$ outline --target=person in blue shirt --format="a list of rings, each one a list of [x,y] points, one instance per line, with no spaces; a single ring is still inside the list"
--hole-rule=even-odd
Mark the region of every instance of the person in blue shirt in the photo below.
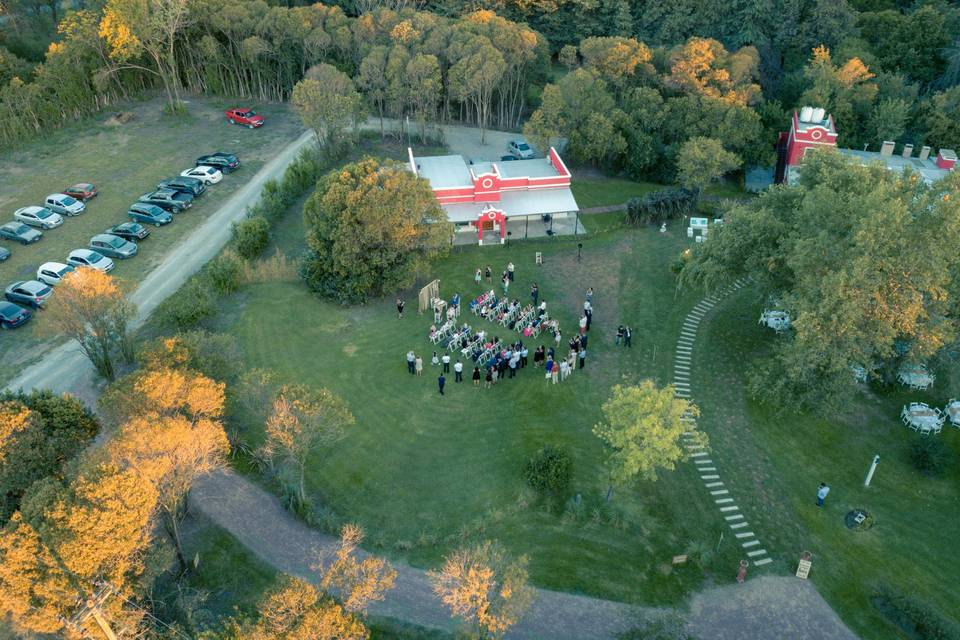
[[[445,395],[444,393],[444,389],[446,380],[442,372],[441,373],[438,378],[438,382],[439,390],[440,395]]]

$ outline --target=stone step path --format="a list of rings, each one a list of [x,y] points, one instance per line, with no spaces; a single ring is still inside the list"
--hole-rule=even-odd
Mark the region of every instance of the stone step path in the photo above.
[[[694,438],[692,432],[685,432],[683,445],[698,471],[706,489],[730,527],[735,533],[735,538],[755,566],[763,566],[773,562],[767,551],[749,528],[749,523],[743,516],[717,470],[707,451]],[[706,297],[693,307],[684,320],[676,346],[672,380],[677,398],[692,399],[691,372],[697,333],[700,323],[719,301],[729,294],[743,287],[747,283],[740,279],[723,291]],[[695,418],[688,415],[682,419],[687,422],[696,423]]]

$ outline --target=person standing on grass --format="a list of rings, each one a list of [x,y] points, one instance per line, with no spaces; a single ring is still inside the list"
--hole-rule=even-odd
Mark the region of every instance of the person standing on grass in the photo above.
[[[423,366],[423,362],[422,358],[418,355],[415,361],[415,370],[417,376],[422,376]]]
[[[492,369],[491,367],[487,367],[486,371],[485,380],[485,388],[489,389],[492,385],[493,378]]]
[[[579,321],[579,332],[581,336],[585,334],[587,330],[588,322],[586,312],[584,312]]]
[[[538,303],[539,293],[538,285],[534,282],[532,285],[530,293],[531,301],[533,306],[536,307]]]
[[[515,277],[515,267],[511,260],[507,266],[507,274],[510,282],[513,282]]]
[[[439,391],[440,395],[444,395],[444,389],[446,381],[442,371],[438,378],[438,383]]]
[[[486,280],[488,284],[492,284],[492,269],[490,265],[487,265],[485,269],[485,274]]]
[[[586,318],[586,330],[589,331],[591,327],[592,321],[592,317],[593,311],[591,306],[590,308],[586,309],[584,313]]]
[[[475,274],[475,283],[477,286],[481,286],[482,272],[481,268],[477,268]]]
[[[817,490],[817,501],[816,503],[818,507],[822,507],[824,505],[825,499],[830,491],[830,487],[825,483],[821,482]]]
[[[589,334],[585,334],[582,336],[580,336],[580,341],[579,345],[581,349],[586,349],[589,337]]]
[[[618,347],[620,345],[621,341],[624,337],[624,326],[620,324],[617,330],[615,343]]]
[[[438,366],[440,363],[439,357],[437,352],[435,351],[434,350],[431,360],[431,365],[434,366]]]
[[[496,366],[492,366],[490,371],[493,385],[496,385],[499,375],[499,371],[498,366],[494,365]]]
[[[405,303],[399,296],[396,300],[396,306],[398,314],[398,319],[402,319]]]
[[[409,374],[415,374],[415,363],[416,357],[413,351],[411,349],[407,354],[407,366]]]
[[[481,374],[479,366],[475,366],[472,376],[473,386],[478,387],[480,386]]]
[[[454,364],[455,383],[459,383],[462,382],[462,378],[463,366],[462,362],[459,360]]]
[[[554,360],[553,365],[551,372],[551,378],[552,384],[556,385],[559,381],[560,369],[560,364]]]
[[[591,287],[587,289],[586,296],[586,302],[590,304],[592,304],[592,300],[594,291],[592,287]]]
[[[554,336],[556,347],[560,347],[559,346],[562,340],[562,336],[560,331],[561,330],[557,329],[554,335]]]
[[[528,349],[526,345],[521,345],[520,356],[521,354],[520,364],[521,368],[525,368],[528,363]]]
[[[442,368],[443,373],[450,373],[450,363],[451,359],[449,354],[445,353],[442,357],[443,370]]]
[[[546,360],[545,367],[546,376],[545,377],[549,384],[549,382],[552,374],[552,370],[554,366],[554,361],[549,356]]]
[[[630,348],[632,347],[631,341],[632,337],[632,332],[630,327],[626,326],[624,330],[624,346]]]
[[[582,369],[585,367],[586,353],[586,348],[582,348],[578,354],[579,362],[579,368]]]
[[[510,279],[505,271],[502,278],[504,297],[507,297],[510,283]]]

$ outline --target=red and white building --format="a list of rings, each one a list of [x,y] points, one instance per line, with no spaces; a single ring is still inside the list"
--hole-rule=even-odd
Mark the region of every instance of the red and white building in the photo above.
[[[509,234],[525,237],[582,232],[579,222],[579,208],[570,189],[571,174],[555,149],[551,147],[546,158],[487,162],[469,162],[459,155],[414,157],[412,149],[408,149],[410,171],[429,181],[438,201],[457,230],[457,237],[471,233],[479,244],[502,244]]]
[[[794,112],[789,132],[781,132],[777,145],[778,160],[775,175],[775,182],[794,184],[798,178],[804,156],[813,149],[837,148],[837,131],[833,117],[823,109],[806,106]],[[884,140],[878,152],[838,148],[841,154],[857,159],[861,164],[882,163],[891,171],[904,171],[908,168],[921,176],[929,184],[945,176],[952,170],[957,161],[957,154],[952,149],[940,149],[935,157],[930,157],[931,150],[929,146],[922,147],[917,156],[913,155],[913,144],[904,144],[900,154],[894,154],[896,142]]]

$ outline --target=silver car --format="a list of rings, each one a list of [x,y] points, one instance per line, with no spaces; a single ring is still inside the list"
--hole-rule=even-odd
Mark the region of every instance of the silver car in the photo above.
[[[89,243],[89,247],[93,250],[105,256],[121,259],[129,258],[135,256],[138,250],[137,244],[115,235],[105,233],[94,236]]]
[[[34,227],[38,227],[47,230],[55,228],[63,224],[64,220],[61,216],[45,207],[35,206],[29,206],[18,209],[14,214],[15,220]]]
[[[525,139],[515,139],[508,142],[508,151],[517,159],[530,159],[536,157],[532,148]]]
[[[34,280],[22,281],[13,283],[6,288],[5,293],[6,299],[12,302],[34,307],[38,309],[45,304],[52,293],[52,288],[45,283]]]
[[[69,253],[67,259],[67,263],[76,267],[90,267],[104,272],[108,272],[114,269],[115,265],[112,259],[104,256],[96,251],[85,249],[77,249]]]
[[[85,204],[69,195],[58,193],[48,195],[44,202],[44,206],[52,211],[63,215],[72,216],[78,215],[84,212],[85,208]]]

